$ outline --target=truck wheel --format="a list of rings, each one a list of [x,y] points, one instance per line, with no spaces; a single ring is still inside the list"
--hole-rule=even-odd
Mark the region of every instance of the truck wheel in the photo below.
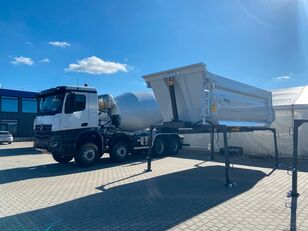
[[[121,141],[119,142],[118,142],[113,146],[111,151],[110,154],[111,159],[115,162],[123,162],[127,157],[129,153],[129,150],[127,142]]]
[[[62,156],[58,154],[52,153],[52,156],[55,161],[59,163],[66,163],[70,162],[73,158],[73,156]]]
[[[78,166],[83,167],[89,167],[94,165],[95,163],[99,158],[98,149],[96,145],[92,143],[86,143],[79,148],[75,157],[75,161]]]
[[[171,155],[177,155],[179,151],[180,147],[179,141],[176,139],[171,139],[168,145],[168,153]]]
[[[163,156],[166,152],[166,144],[165,140],[164,140],[160,138],[156,138],[153,147],[153,155],[156,156]]]

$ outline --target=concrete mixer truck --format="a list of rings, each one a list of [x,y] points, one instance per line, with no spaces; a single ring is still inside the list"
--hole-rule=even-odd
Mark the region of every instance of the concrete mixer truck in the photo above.
[[[60,163],[66,163],[70,161],[74,158],[78,166],[85,167],[94,165],[99,158],[105,153],[109,153],[111,159],[116,162],[123,162],[129,155],[139,151],[148,151],[149,143],[149,126],[159,124],[162,120],[156,101],[153,95],[149,93],[126,93],[114,98],[107,94],[98,96],[95,88],[85,87],[78,87],[62,86],[42,91],[39,95],[39,111],[34,121],[34,147],[40,149],[44,149],[51,153],[54,160]],[[177,133],[167,132],[160,132],[153,136],[153,153],[157,155],[172,154],[177,154],[182,145],[181,138]]]

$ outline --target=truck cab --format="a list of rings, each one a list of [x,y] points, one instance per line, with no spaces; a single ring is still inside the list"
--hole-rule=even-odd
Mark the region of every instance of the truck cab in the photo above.
[[[75,157],[76,162],[82,165],[92,164],[93,160],[98,158],[98,153],[103,153],[104,150],[103,139],[99,132],[98,125],[98,117],[97,104],[98,102],[96,89],[85,87],[70,87],[65,86],[61,87],[53,88],[41,92],[39,95],[39,111],[34,123],[34,147],[44,149],[50,152],[56,161],[62,163],[68,162]],[[81,149],[86,151],[84,153],[75,153]]]

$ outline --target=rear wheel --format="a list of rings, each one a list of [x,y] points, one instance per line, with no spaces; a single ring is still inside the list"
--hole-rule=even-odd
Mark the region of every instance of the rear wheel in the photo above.
[[[123,162],[127,157],[129,153],[129,149],[128,144],[124,141],[119,141],[113,146],[111,151],[110,154],[111,159],[115,162]]]
[[[9,141],[8,144],[11,144],[12,142],[13,141]]]
[[[161,138],[156,138],[153,147],[153,155],[156,156],[163,156],[166,152],[166,144],[165,140],[164,140]]]
[[[66,163],[70,162],[73,158],[73,156],[62,156],[58,154],[54,153],[52,153],[52,155],[53,159],[59,163]]]
[[[176,139],[171,139],[171,140],[168,144],[168,153],[172,155],[177,155],[179,151],[180,147],[179,141]]]
[[[75,161],[78,166],[83,167],[89,167],[94,165],[95,163],[99,158],[98,150],[97,145],[96,145],[93,143],[86,143],[79,148],[75,157]]]

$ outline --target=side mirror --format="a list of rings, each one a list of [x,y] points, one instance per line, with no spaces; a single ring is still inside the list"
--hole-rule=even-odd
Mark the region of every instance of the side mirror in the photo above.
[[[69,93],[66,98],[65,107],[65,113],[70,114],[74,112],[75,110],[75,104],[76,98],[76,94],[73,93]]]

